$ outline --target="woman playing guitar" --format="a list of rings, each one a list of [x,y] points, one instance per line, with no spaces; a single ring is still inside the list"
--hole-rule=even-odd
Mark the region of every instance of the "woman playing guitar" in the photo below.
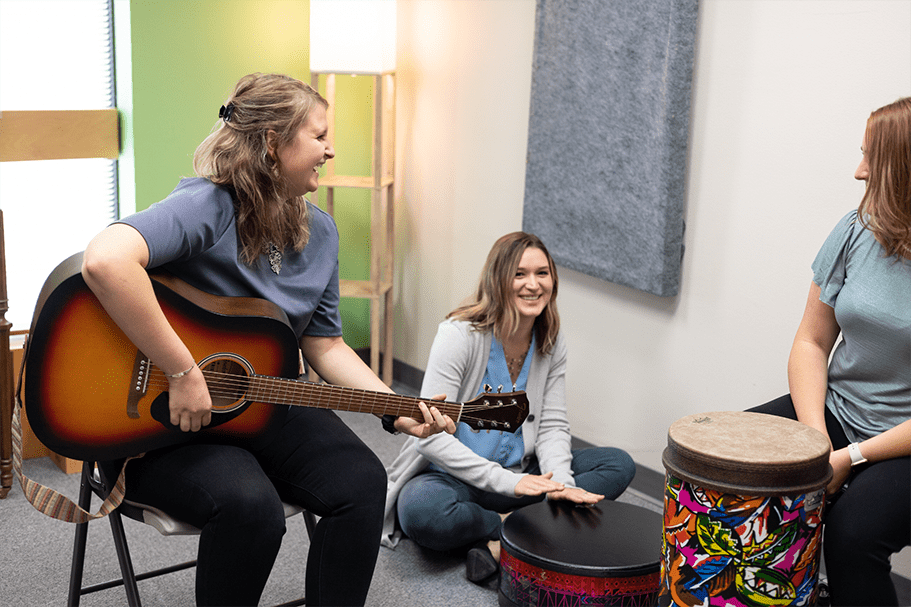
[[[189,284],[212,295],[261,298],[273,302],[286,313],[306,361],[327,383],[381,392],[390,391],[343,341],[339,311],[338,234],[333,219],[303,197],[318,188],[318,168],[335,154],[327,135],[326,101],[308,85],[283,75],[252,74],[241,79],[219,114],[219,127],[195,150],[194,167],[199,177],[182,180],[166,199],[103,230],[85,250],[82,275],[110,317],[168,379],[170,422],[185,432],[197,432],[211,422],[212,401],[204,375],[186,344],[170,325],[155,296],[147,270],[162,268]],[[256,605],[268,578],[285,529],[281,500],[297,503],[321,517],[312,537],[306,572],[307,605],[357,605],[365,602],[379,547],[385,492],[385,472],[379,459],[333,412],[324,409],[293,407],[273,435],[227,444],[202,432],[182,444],[154,450],[127,464],[127,497],[157,507],[201,529],[195,596],[199,605]],[[420,437],[455,429],[452,419],[421,403],[422,422],[402,416],[394,421],[395,429]]]

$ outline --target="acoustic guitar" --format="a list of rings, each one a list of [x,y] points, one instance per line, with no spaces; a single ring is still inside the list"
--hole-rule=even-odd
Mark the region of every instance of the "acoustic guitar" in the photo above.
[[[191,440],[195,433],[184,432],[170,423],[166,377],[131,342],[108,315],[81,276],[82,252],[62,262],[49,276],[39,296],[25,352],[24,405],[32,429],[41,443],[62,456],[80,460],[112,460]],[[284,312],[269,301],[253,298],[213,296],[194,287],[167,273],[155,271],[150,273],[156,297],[171,325],[189,348],[206,380],[213,403],[212,422],[201,431],[224,441],[256,441],[281,421],[286,405],[411,417],[423,421],[418,398],[298,380],[300,347]],[[528,402],[524,392],[486,393],[467,403],[432,401],[442,413],[475,429],[515,431],[528,415]]]

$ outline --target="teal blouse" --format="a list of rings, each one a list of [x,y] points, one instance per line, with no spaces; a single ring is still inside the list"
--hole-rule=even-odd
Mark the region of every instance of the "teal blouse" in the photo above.
[[[508,468],[518,469],[524,452],[524,442],[521,425],[514,433],[495,430],[476,431],[463,422],[459,422],[455,437],[478,455]],[[525,391],[530,366],[535,346],[534,336],[516,383],[512,384],[502,343],[494,337],[492,340],[486,370],[482,384],[492,386],[495,392],[501,385],[504,392]]]
[[[884,250],[873,234],[858,221],[856,210],[842,218],[825,242],[813,264],[814,280],[821,288],[820,300],[833,308],[842,336],[829,363],[826,405],[839,421],[850,441],[860,441],[877,435],[911,418],[911,287],[911,260],[884,256]]]

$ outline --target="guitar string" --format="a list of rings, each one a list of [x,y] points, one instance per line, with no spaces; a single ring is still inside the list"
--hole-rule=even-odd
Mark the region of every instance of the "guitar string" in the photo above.
[[[238,398],[236,392],[248,392],[250,383],[267,383],[280,386],[287,389],[279,390],[270,390],[258,389],[260,393],[283,393],[287,396],[298,396],[309,388],[316,388],[321,392],[349,392],[361,395],[360,400],[379,399],[389,399],[407,401],[414,403],[424,400],[417,397],[388,393],[384,393],[339,386],[309,382],[286,378],[278,378],[257,375],[240,377],[235,374],[204,371],[204,375],[216,380],[215,386],[219,388],[228,388],[227,392],[219,393],[219,396],[226,398]],[[157,387],[168,386],[167,382],[156,377],[150,380],[150,385]],[[434,401],[432,404],[462,406],[462,403],[454,403],[447,401]],[[490,393],[490,398],[499,398],[498,394]],[[489,405],[476,405],[480,408],[489,408]],[[502,406],[508,406],[514,403],[506,403]]]
[[[315,387],[326,394],[326,398],[306,399],[309,403],[317,403],[311,406],[338,401],[340,394],[335,394],[336,398],[331,398],[332,393],[343,393],[358,394],[357,400],[362,403],[379,400],[397,400],[413,404],[404,406],[417,413],[417,405],[422,399],[390,393],[372,393],[342,386],[334,386],[330,384],[319,384],[286,378],[277,378],[265,376],[240,376],[236,374],[202,370],[207,379],[212,379],[217,389],[209,391],[212,397],[235,401],[242,400],[249,390],[251,383],[272,384],[273,390],[256,390],[268,403],[281,397],[281,404],[295,404],[286,402],[289,398],[302,396],[304,391]],[[431,403],[444,413],[457,414],[461,408],[462,414],[459,419],[486,421],[482,418],[465,414],[514,406],[515,402],[501,401],[496,394],[489,394],[490,398],[498,402],[489,404],[452,403],[447,401],[435,401]],[[148,385],[165,390],[169,385],[163,374],[158,369],[149,376]],[[257,402],[256,396],[251,396],[250,401]],[[279,386],[279,391],[273,388]]]
[[[203,375],[213,380],[214,385],[224,391],[212,390],[211,395],[215,398],[222,398],[235,401],[241,400],[248,390],[251,383],[270,384],[280,386],[281,390],[257,390],[265,400],[270,402],[280,397],[283,405],[288,397],[298,397],[309,388],[318,387],[320,391],[326,393],[326,398],[306,399],[312,403],[332,402],[339,399],[332,399],[330,393],[348,392],[360,396],[356,399],[362,403],[378,400],[397,400],[413,403],[405,406],[414,411],[421,399],[397,394],[373,393],[343,386],[334,386],[330,384],[319,384],[286,378],[278,378],[256,375],[252,377],[214,371],[203,371]],[[445,413],[457,413],[462,410],[461,418],[465,420],[467,412],[488,411],[492,409],[514,406],[514,403],[506,402],[496,399],[498,404],[469,404],[451,403],[447,401],[433,401],[433,405]],[[168,383],[163,374],[153,372],[149,377],[149,385],[158,388],[167,389]],[[250,400],[257,402],[256,396],[251,396]],[[482,419],[469,415],[467,419]],[[490,394],[493,399],[498,395]]]

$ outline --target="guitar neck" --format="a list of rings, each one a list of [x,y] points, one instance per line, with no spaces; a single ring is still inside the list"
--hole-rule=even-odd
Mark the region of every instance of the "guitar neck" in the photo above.
[[[388,414],[403,417],[410,417],[420,421],[424,419],[418,405],[423,399],[402,395],[351,388],[292,379],[252,375],[246,398],[251,401],[282,405],[300,406],[381,415]],[[443,401],[432,401],[442,414],[448,415],[457,423],[462,411],[462,404]]]

